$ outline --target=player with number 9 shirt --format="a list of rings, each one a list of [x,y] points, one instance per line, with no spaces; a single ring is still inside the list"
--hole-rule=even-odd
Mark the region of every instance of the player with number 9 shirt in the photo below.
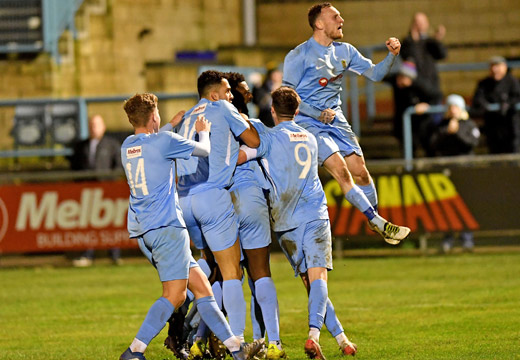
[[[272,185],[269,195],[271,209],[272,227],[283,251],[293,268],[296,275],[300,275],[309,295],[309,338],[305,345],[305,351],[310,358],[324,359],[319,342],[320,330],[324,322],[336,338],[342,352],[347,355],[355,355],[357,347],[347,339],[328,296],[327,281],[327,271],[332,269],[331,234],[325,195],[318,174],[317,142],[315,136],[294,122],[301,100],[296,91],[288,87],[281,87],[272,93],[272,106],[271,110],[276,126],[264,133],[260,133],[261,143],[258,149],[252,149],[242,145],[238,162],[242,163],[253,158],[261,157]]]

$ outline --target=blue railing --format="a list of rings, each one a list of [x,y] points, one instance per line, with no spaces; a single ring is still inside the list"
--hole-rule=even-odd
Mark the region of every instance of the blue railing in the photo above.
[[[359,94],[364,93],[366,101],[366,112],[369,122],[377,115],[376,104],[376,83],[365,78],[365,86],[360,88],[358,84],[359,76],[355,74],[351,73],[346,78],[343,88],[349,87],[342,95],[342,108],[352,126],[353,130],[357,136],[361,136],[359,101]],[[439,72],[468,71],[488,70],[489,66],[489,62],[477,62],[473,63],[441,63],[436,65]],[[382,44],[359,48],[360,52],[368,58],[372,59],[375,52],[387,51],[386,45]],[[509,68],[513,69],[520,68],[520,61],[516,60],[507,62]],[[391,71],[395,72],[399,64],[395,62]],[[347,109],[347,103],[350,99],[350,113]],[[390,86],[389,85],[382,83],[386,86]]]
[[[100,103],[121,102],[131,97],[133,95],[117,95],[115,96],[81,97],[76,97],[64,99],[41,98],[12,100],[0,100],[0,107],[8,107],[30,105],[38,105],[42,106],[63,103],[73,103],[77,105],[79,126],[79,138],[84,139],[88,138],[88,104],[95,103]],[[72,155],[72,149],[68,148],[40,148],[34,147],[30,149],[0,150],[0,158],[36,157],[41,156],[65,156]],[[198,100],[198,93],[181,93],[177,94],[163,93],[155,93],[159,100],[180,100],[189,99]]]

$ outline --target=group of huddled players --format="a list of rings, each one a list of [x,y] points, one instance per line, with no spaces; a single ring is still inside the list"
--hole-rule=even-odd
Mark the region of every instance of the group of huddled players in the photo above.
[[[339,183],[347,199],[366,215],[371,228],[393,245],[408,237],[410,230],[390,223],[377,214],[377,195],[357,140],[340,108],[341,79],[343,72],[350,70],[379,81],[388,71],[399,51],[399,40],[391,38],[386,42],[390,54],[376,66],[349,44],[334,42],[342,37],[343,18],[329,2],[312,6],[308,15],[314,36],[287,54],[284,65],[284,85],[272,93],[272,114],[276,127],[268,128],[259,121],[249,118],[247,108],[251,95],[243,75],[210,70],[200,74],[197,84],[200,101],[188,111],[179,113],[161,130],[156,96],[148,93],[135,95],[125,102],[124,109],[136,133],[123,141],[121,155],[131,194],[128,213],[128,229],[131,237],[136,238],[140,248],[157,270],[163,286],[162,296],[152,305],[135,338],[120,360],[145,359],[143,352],[170,319],[170,327],[165,344],[180,358],[203,359],[211,348],[210,356],[223,359],[226,349],[234,359],[265,358],[278,359],[287,357],[280,340],[278,300],[269,265],[269,246],[273,232],[297,276],[301,277],[308,293],[309,335],[303,348],[309,358],[325,359],[318,341],[323,323],[336,339],[343,355],[355,355],[357,348],[346,336],[327,292],[327,271],[332,270],[331,234],[325,196],[318,175],[318,166],[324,166]],[[244,336],[247,308],[242,289],[243,267],[247,270],[252,295],[253,343],[246,344]],[[200,318],[197,329],[187,335],[193,317],[184,318],[190,302]],[[198,263],[193,259],[190,248],[190,239],[202,255]],[[220,340],[222,346],[206,346],[207,337]],[[185,347],[185,341],[190,342],[189,352]]]

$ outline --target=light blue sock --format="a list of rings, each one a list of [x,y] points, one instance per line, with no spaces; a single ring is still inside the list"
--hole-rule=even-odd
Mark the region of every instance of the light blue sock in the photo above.
[[[327,304],[325,317],[324,322],[325,325],[333,337],[335,337],[345,331],[344,330],[340,322],[336,315],[334,307],[330,299],[327,299]]]
[[[160,297],[150,308],[136,336],[137,339],[148,345],[151,341],[164,327],[174,310],[174,306],[164,297]]]
[[[327,301],[328,297],[328,290],[326,281],[321,279],[317,279],[312,282],[310,286],[309,299],[308,309],[309,313],[309,327],[313,327],[321,330],[326,312]]]
[[[375,211],[370,202],[366,196],[360,188],[355,184],[352,189],[345,195],[345,198],[354,206],[364,214],[369,219],[367,220],[372,220],[375,216]]]
[[[250,288],[251,292],[250,309],[250,314],[253,332],[253,339],[259,339],[265,337],[265,327],[262,320],[260,306],[256,299],[255,284],[252,279],[248,276],[248,284]]]
[[[219,339],[223,342],[233,336],[233,334],[223,314],[219,309],[217,305],[213,296],[208,296],[196,300],[195,303],[202,319],[205,323],[217,337]]]
[[[279,312],[276,289],[273,281],[271,277],[264,277],[259,279],[255,283],[256,297],[262,311],[263,318],[269,341],[280,341],[279,320]]]
[[[374,209],[376,212],[378,207],[378,202],[377,191],[375,185],[373,181],[371,181],[370,184],[366,185],[358,185],[358,186],[363,192],[367,198]]]
[[[223,307],[223,300],[222,287],[222,283],[218,281],[216,281],[212,286],[213,295],[218,306],[221,311]]]
[[[236,279],[225,280],[222,287],[223,293],[223,303],[227,313],[231,329],[234,335],[242,337],[244,333],[247,308],[243,293],[241,280]]]

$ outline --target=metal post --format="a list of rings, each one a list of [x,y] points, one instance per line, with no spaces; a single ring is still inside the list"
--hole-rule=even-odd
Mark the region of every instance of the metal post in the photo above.
[[[373,120],[376,114],[375,90],[375,86],[374,82],[368,79],[365,79],[366,86],[365,84],[366,107],[368,120],[370,125],[372,125]],[[373,50],[369,48],[365,50],[366,56],[367,58],[372,59],[373,54]]]
[[[409,106],[405,111],[403,115],[403,137],[404,151],[405,167],[407,171],[411,171],[413,167],[412,160],[413,162],[413,147],[412,130],[411,115],[415,113],[415,110],[413,106]]]
[[[88,138],[89,136],[88,123],[88,119],[87,104],[85,98],[80,97],[78,100],[79,122],[79,138],[83,140]]]
[[[359,103],[359,91],[357,81],[357,75],[349,74],[349,81],[350,87],[349,85],[350,95],[350,122],[353,130],[355,134],[359,137],[361,136],[360,124]]]
[[[404,150],[405,168],[407,171],[411,171],[413,167],[413,148],[412,125],[412,115],[416,113],[414,106],[409,106],[405,111],[403,115],[403,136]],[[431,105],[428,109],[424,114],[442,113],[447,110],[445,105]]]
[[[244,39],[244,45],[248,46],[252,46],[256,45],[257,41],[256,26],[256,7],[255,0],[243,0],[243,21],[244,33],[243,32]]]

